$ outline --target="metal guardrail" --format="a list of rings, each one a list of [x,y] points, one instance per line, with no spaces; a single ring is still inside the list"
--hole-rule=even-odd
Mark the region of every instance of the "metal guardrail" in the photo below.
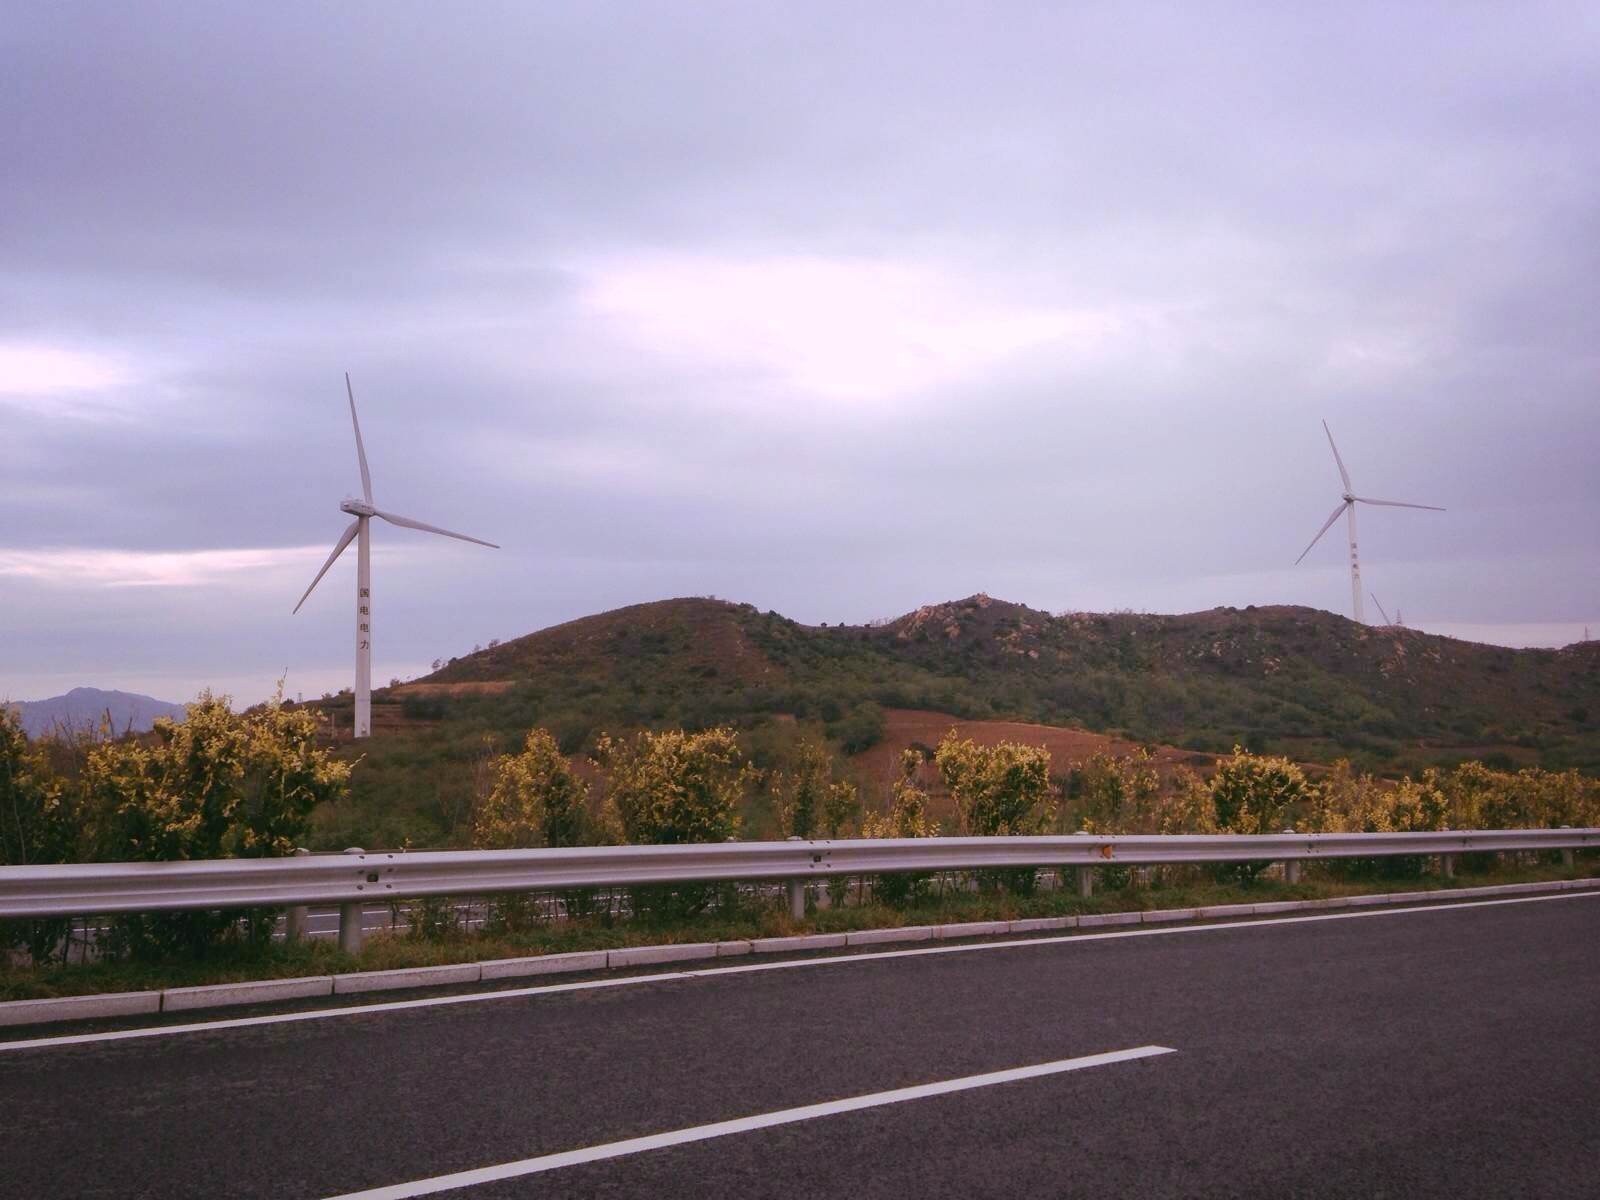
[[[356,904],[451,894],[464,895],[642,884],[812,879],[887,872],[1277,861],[1293,863],[1327,858],[1600,848],[1600,828],[1374,834],[1148,835],[828,840],[490,851],[362,852],[294,857],[150,863],[97,863],[44,866],[0,866],[0,917],[19,918],[309,904]]]

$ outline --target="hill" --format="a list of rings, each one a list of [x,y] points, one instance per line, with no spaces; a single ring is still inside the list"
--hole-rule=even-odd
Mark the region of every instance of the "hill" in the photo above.
[[[1560,650],[1517,650],[1469,643],[1407,629],[1364,626],[1334,614],[1298,607],[1226,608],[1181,615],[1047,613],[979,594],[869,626],[808,626],[751,606],[695,597],[638,605],[568,622],[451,661],[434,674],[375,694],[373,739],[363,745],[357,789],[426,812],[428,824],[448,831],[464,809],[474,770],[536,723],[554,730],[565,752],[581,757],[598,735],[646,726],[736,724],[759,767],[783,764],[794,741],[809,729],[828,738],[869,788],[876,785],[883,748],[925,739],[908,733],[956,722],[977,736],[998,723],[1029,723],[1094,737],[1062,738],[1062,746],[1165,745],[1168,761],[1226,751],[1237,743],[1314,762],[1349,756],[1363,768],[1388,774],[1467,759],[1600,770],[1600,643],[1579,643]],[[327,705],[334,726],[349,726],[348,696]]]
[[[181,719],[186,714],[184,705],[161,701],[145,695],[77,686],[63,695],[35,701],[10,702],[10,707],[20,710],[22,727],[29,737],[37,737],[62,729],[96,731],[106,718],[116,732],[142,732],[151,729],[154,718],[163,716]]]

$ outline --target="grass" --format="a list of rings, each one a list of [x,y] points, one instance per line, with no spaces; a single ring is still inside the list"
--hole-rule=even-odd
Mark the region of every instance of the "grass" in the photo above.
[[[1261,879],[1249,885],[1216,883],[1197,878],[1102,890],[1086,900],[1070,890],[1042,892],[1031,896],[946,889],[909,906],[892,908],[872,901],[817,910],[796,922],[778,900],[745,898],[734,911],[669,922],[589,919],[546,922],[518,934],[453,932],[431,939],[404,933],[370,935],[359,956],[341,953],[331,939],[218,949],[203,959],[153,963],[115,962],[0,966],[0,1000],[18,1000],[449,964],[528,955],[687,942],[733,940],[890,927],[1304,899],[1600,876],[1600,858],[1584,853],[1572,869],[1558,865],[1504,866],[1490,872],[1447,880],[1432,876],[1401,880],[1347,880],[1315,875],[1296,884]]]

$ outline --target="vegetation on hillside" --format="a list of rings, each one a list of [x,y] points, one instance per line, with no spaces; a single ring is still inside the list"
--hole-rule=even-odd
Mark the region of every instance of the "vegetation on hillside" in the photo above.
[[[700,598],[660,602],[577,620],[450,661],[424,680],[380,690],[375,707],[379,735],[358,743],[328,737],[329,721],[349,723],[349,695],[286,709],[314,714],[324,746],[352,770],[348,788],[315,810],[307,839],[312,848],[469,846],[474,842],[473,821],[497,759],[523,748],[530,728],[544,728],[585,784],[598,778],[592,759],[603,735],[625,740],[640,731],[734,729],[750,773],[737,810],[744,836],[778,837],[793,831],[785,812],[806,745],[826,747],[829,779],[869,808],[882,808],[895,785],[893,769],[863,766],[885,731],[885,708],[925,709],[966,719],[1011,718],[1117,733],[1153,746],[1165,743],[1223,755],[1235,745],[1304,763],[1348,762],[1389,782],[1474,759],[1503,774],[1524,767],[1600,771],[1600,643],[1581,643],[1559,651],[1502,649],[1396,629],[1361,626],[1332,614],[1297,608],[1224,609],[1181,616],[1046,613],[978,595],[871,626],[808,626],[747,606]],[[1136,778],[1114,784],[1102,770],[1092,822],[1141,812],[1136,823],[1155,833],[1161,827]],[[78,772],[86,750],[63,743],[43,747],[70,775]],[[935,809],[946,803],[942,781],[926,766],[920,782]],[[1087,781],[1096,769],[1080,761],[1072,768]],[[1073,774],[1060,763],[1058,786]]]
[[[627,736],[639,730],[734,728],[757,778],[741,812],[749,835],[783,834],[781,780],[799,770],[801,746],[821,740],[833,756],[832,774],[875,803],[886,798],[894,779],[862,772],[855,758],[885,737],[885,709],[922,709],[962,718],[1031,721],[1123,735],[1133,742],[1225,755],[1235,745],[1305,763],[1349,762],[1390,779],[1474,759],[1500,771],[1532,766],[1600,771],[1600,643],[1580,643],[1562,650],[1508,650],[1398,629],[1363,626],[1332,614],[1299,608],[1222,609],[1186,615],[1050,614],[976,595],[871,626],[805,626],[771,612],[709,599],[668,600],[584,618],[449,661],[423,680],[380,691],[375,709],[379,736],[338,748],[345,762],[359,759],[349,798],[318,816],[318,845],[468,845],[477,776],[537,725],[585,772],[601,735]],[[318,706],[326,717],[348,724],[348,696]]]

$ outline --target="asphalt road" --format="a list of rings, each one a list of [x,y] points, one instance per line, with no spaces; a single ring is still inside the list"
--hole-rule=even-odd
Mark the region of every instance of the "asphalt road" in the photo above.
[[[13,1050],[0,1054],[0,1196],[326,1197],[764,1113],[1112,1051],[1159,1045],[1171,1052],[802,1120],[444,1192],[468,1200],[537,1196],[716,1197],[1361,1196],[1365,1197],[1600,1196],[1600,898],[1585,897],[1323,921],[1259,922],[1159,936],[1079,938],[1011,949],[876,957],[836,965],[730,973],[128,1040]]]

